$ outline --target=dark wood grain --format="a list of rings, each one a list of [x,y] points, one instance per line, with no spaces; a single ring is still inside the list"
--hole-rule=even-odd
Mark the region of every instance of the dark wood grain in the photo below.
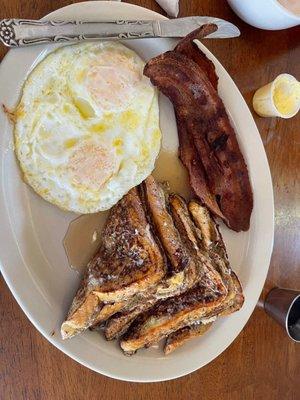
[[[1,323],[0,328],[0,399],[8,400],[97,399],[124,399],[155,400],[159,399],[252,400],[296,400],[300,398],[299,384],[300,378],[300,345],[291,342],[282,330],[260,309],[256,309],[243,331],[230,347],[212,363],[189,376],[169,382],[153,384],[138,384],[119,382],[99,375],[83,367],[66,356],[47,342],[29,322],[10,293],[2,278],[0,284]],[[300,116],[286,120],[260,118],[254,114],[269,160],[274,186],[276,214],[274,251],[268,276],[262,296],[275,285],[300,289],[299,261],[300,257],[299,184],[300,148]],[[219,59],[234,79],[250,107],[254,90],[272,79],[281,72],[288,72],[300,78],[300,27],[278,32],[261,31],[246,25],[233,14],[224,0],[181,0],[181,16],[196,15],[212,15],[227,19],[237,24],[242,32],[241,38],[235,40],[206,42],[207,46]],[[11,17],[38,18],[71,2],[66,0],[0,0],[0,18]],[[128,2],[163,12],[153,0],[137,0]],[[0,59],[5,55],[5,49],[0,46]]]

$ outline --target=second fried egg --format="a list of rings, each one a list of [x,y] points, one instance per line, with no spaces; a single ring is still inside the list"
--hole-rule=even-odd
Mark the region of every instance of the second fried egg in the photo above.
[[[20,102],[16,109],[15,140],[16,153],[26,181],[40,195],[48,201],[64,209],[80,213],[90,213],[109,209],[130,189],[140,183],[152,172],[160,147],[161,135],[159,127],[159,116],[157,94],[150,82],[143,74],[144,63],[135,52],[116,42],[95,42],[62,47],[50,54],[37,65],[26,80]]]

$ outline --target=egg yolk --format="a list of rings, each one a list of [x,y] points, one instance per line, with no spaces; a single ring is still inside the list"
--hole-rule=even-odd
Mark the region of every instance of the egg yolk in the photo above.
[[[117,162],[114,155],[111,150],[100,146],[89,143],[76,149],[70,158],[68,164],[68,170],[74,183],[77,185],[83,186],[93,190],[99,189],[113,174],[116,170],[117,166]]]
[[[99,107],[104,110],[108,110],[121,107],[123,102],[127,102],[132,94],[136,85],[141,79],[141,72],[132,60],[121,54],[117,54],[108,52],[100,55],[102,56],[100,58],[93,61],[88,70],[86,80],[86,86],[92,98]]]

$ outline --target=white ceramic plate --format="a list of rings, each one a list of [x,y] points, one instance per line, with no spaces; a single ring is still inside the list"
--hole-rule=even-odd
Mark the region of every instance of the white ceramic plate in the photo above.
[[[272,186],[268,164],[260,137],[250,112],[235,84],[222,66],[203,45],[203,51],[214,61],[219,77],[219,92],[234,123],[241,148],[249,168],[254,196],[254,207],[249,232],[237,234],[223,227],[223,232],[233,266],[242,281],[246,300],[242,310],[226,318],[220,318],[204,338],[194,339],[166,358],[158,348],[142,350],[132,357],[124,357],[116,343],[106,342],[98,333],[89,332],[67,341],[61,341],[59,328],[77,288],[79,280],[78,274],[69,268],[62,241],[70,221],[74,218],[74,214],[64,212],[41,199],[22,182],[13,150],[13,137],[12,128],[5,114],[0,110],[1,143],[0,238],[0,252],[2,273],[10,289],[25,313],[38,330],[53,344],[68,355],[82,364],[102,374],[122,380],[145,382],[167,380],[187,374],[209,363],[228,347],[245,325],[257,302],[267,274],[273,242],[273,199]],[[54,47],[50,46],[11,50],[0,65],[0,102],[12,108],[17,102],[24,79],[32,67]],[[74,4],[53,12],[49,17],[59,19],[152,19],[164,17],[149,10],[132,5],[114,2],[94,1]],[[177,142],[176,126],[172,107],[168,100],[162,96],[160,102],[162,131],[164,136],[163,146],[176,152]],[[176,41],[163,39],[145,39],[125,42],[146,60],[173,47]]]

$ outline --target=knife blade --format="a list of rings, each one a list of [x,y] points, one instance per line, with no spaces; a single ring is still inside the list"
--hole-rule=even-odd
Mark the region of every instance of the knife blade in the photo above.
[[[102,39],[119,40],[127,39],[150,38],[184,37],[189,33],[205,24],[212,23],[217,25],[217,31],[207,36],[209,38],[225,38],[236,37],[240,35],[239,29],[231,23],[219,18],[199,16],[195,16],[168,20],[128,20],[106,21],[93,22],[87,21],[47,21],[20,19],[5,19],[0,21],[0,39],[4,45],[11,47],[15,47],[46,43],[71,42]]]

